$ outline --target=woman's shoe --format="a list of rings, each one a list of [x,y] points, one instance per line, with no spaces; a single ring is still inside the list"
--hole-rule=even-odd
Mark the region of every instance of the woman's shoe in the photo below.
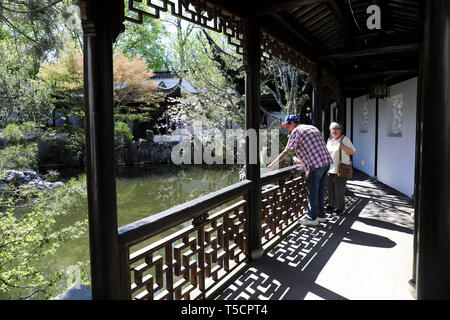
[[[336,209],[330,205],[327,205],[327,207],[326,205],[324,209],[327,211],[332,211]]]

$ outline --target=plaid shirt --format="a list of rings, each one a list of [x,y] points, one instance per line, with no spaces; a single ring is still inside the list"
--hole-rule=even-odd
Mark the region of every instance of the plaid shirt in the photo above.
[[[308,174],[311,168],[311,167],[320,168],[333,164],[333,161],[328,151],[323,137],[320,131],[316,127],[309,125],[298,125],[291,133],[288,143],[287,148],[295,151],[297,155],[302,162]]]

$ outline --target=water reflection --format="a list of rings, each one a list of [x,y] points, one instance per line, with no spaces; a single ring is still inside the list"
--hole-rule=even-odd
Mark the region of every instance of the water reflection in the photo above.
[[[122,169],[118,169],[117,184],[118,222],[120,226],[145,218],[149,216],[215,191],[238,182],[238,172],[229,166],[194,166],[172,166],[168,167],[158,166],[151,166]]]
[[[116,180],[118,225],[122,226],[149,216],[223,188],[239,181],[239,169],[232,166],[205,166],[197,165],[185,166],[163,165],[146,165],[146,166],[123,168],[117,168]],[[81,261],[89,261],[89,240],[87,232],[80,238],[69,242],[61,246],[53,257],[48,258],[43,263],[51,269],[67,268]],[[64,217],[60,224],[62,228],[69,226],[77,221],[87,218],[88,214],[87,200],[85,198],[82,204],[76,205],[68,216]],[[63,172],[61,176],[69,178],[70,173]]]

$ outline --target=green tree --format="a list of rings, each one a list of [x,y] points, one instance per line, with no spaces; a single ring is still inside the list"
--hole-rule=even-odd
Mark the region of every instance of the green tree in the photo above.
[[[188,22],[186,22],[179,18],[166,15],[164,17],[164,23],[172,30],[168,35],[168,54],[169,56],[171,69],[178,73],[184,72],[189,69],[190,65],[189,57],[195,52],[196,47],[195,30],[201,30],[193,24]]]
[[[28,56],[32,58],[32,67],[29,74],[33,78],[39,71],[41,63],[46,60],[62,48],[64,41],[61,35],[67,31],[61,22],[65,20],[63,13],[67,11],[70,5],[76,2],[72,0],[29,0],[25,1],[19,0],[2,0],[0,3],[0,20],[2,20],[0,32],[0,40],[6,40],[20,46],[25,46],[28,52]]]
[[[38,169],[37,148],[37,143],[40,138],[39,135],[40,129],[32,122],[26,122],[20,125],[14,124],[10,124],[5,127],[0,134],[0,138],[8,144],[4,148],[0,149],[0,169],[9,169],[20,170],[31,169],[36,170]]]
[[[82,71],[83,67],[82,55],[70,42],[61,54],[58,60],[44,64],[39,72],[38,77],[44,80],[51,88],[52,101],[55,108],[52,116],[54,124],[57,119],[62,119],[69,125],[69,118],[75,116],[84,118],[83,79],[83,75]]]
[[[141,55],[147,64],[147,71],[151,70],[156,71],[163,71],[169,69],[169,63],[166,57],[166,52],[163,40],[168,34],[163,22],[159,19],[152,19],[148,18],[143,24],[138,24],[127,22],[126,23],[125,31],[119,35],[114,45],[115,52],[122,52],[127,58],[131,59],[136,56]]]
[[[81,53],[72,45],[68,45],[61,55],[59,60],[44,64],[39,75],[52,90],[53,103],[56,107],[53,118],[66,120],[64,126],[58,127],[56,131],[69,133],[70,137],[66,141],[66,146],[82,160],[85,146],[84,135],[84,130],[71,123],[68,118],[75,116],[80,119],[84,119],[83,76],[83,61]],[[154,72],[148,70],[148,66],[142,56],[138,55],[130,59],[121,53],[117,51],[114,55],[113,73],[114,77],[114,114],[116,122],[126,123],[130,121],[148,121],[152,110],[158,107],[162,98],[156,93],[156,82],[149,80]],[[133,139],[130,130],[126,131],[125,127],[116,123],[116,142]]]
[[[287,115],[294,114],[300,116],[303,110],[305,103],[311,99],[307,91],[308,87],[310,84],[310,78],[306,73],[274,57],[266,64],[262,65],[262,74],[261,91],[263,95],[269,93],[275,100],[280,108],[282,113]],[[263,112],[269,115],[271,114],[262,107]]]
[[[172,54],[179,61],[177,65],[187,71],[179,72],[179,76],[189,81],[198,93],[184,93],[180,99],[176,99],[177,105],[168,110],[171,120],[180,124],[190,118],[194,120],[201,121],[204,129],[213,128],[224,129],[234,125],[245,127],[244,102],[244,95],[236,88],[235,78],[243,80],[244,74],[242,62],[231,55],[233,48],[228,44],[225,36],[216,33],[209,35],[220,47],[220,52],[214,52],[205,34],[201,28],[194,28],[192,24],[175,23],[176,31],[174,35],[178,39],[173,41],[175,53]],[[233,77],[227,76],[224,70],[235,70]],[[216,59],[216,54],[220,54],[221,60]]]
[[[10,45],[4,42],[0,44],[0,74],[0,127],[4,127],[8,124],[13,123],[23,123],[28,121],[32,121],[38,125],[45,125],[50,118],[53,107],[50,98],[50,88],[44,83],[38,79],[32,79],[29,75],[29,69],[32,64],[31,60],[27,55],[24,48]]]
[[[48,270],[43,265],[42,261],[47,257],[52,256],[60,245],[68,241],[80,237],[87,229],[87,218],[68,227],[55,231],[55,223],[59,215],[63,215],[81,199],[86,199],[86,191],[85,180],[82,176],[79,180],[73,179],[65,185],[50,191],[40,191],[34,188],[22,188],[13,195],[0,197],[0,297],[11,299],[31,299],[35,298],[46,299],[61,293],[68,288],[64,285],[69,275],[63,270]],[[28,200],[24,203],[19,203],[18,199],[23,199],[25,193]],[[84,271],[84,283],[88,281],[85,269]]]

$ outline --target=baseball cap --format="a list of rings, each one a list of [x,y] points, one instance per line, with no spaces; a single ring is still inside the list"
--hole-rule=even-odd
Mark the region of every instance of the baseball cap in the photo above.
[[[285,118],[285,123],[282,124],[282,126],[286,127],[291,122],[299,122],[298,117],[295,115],[290,115]]]

